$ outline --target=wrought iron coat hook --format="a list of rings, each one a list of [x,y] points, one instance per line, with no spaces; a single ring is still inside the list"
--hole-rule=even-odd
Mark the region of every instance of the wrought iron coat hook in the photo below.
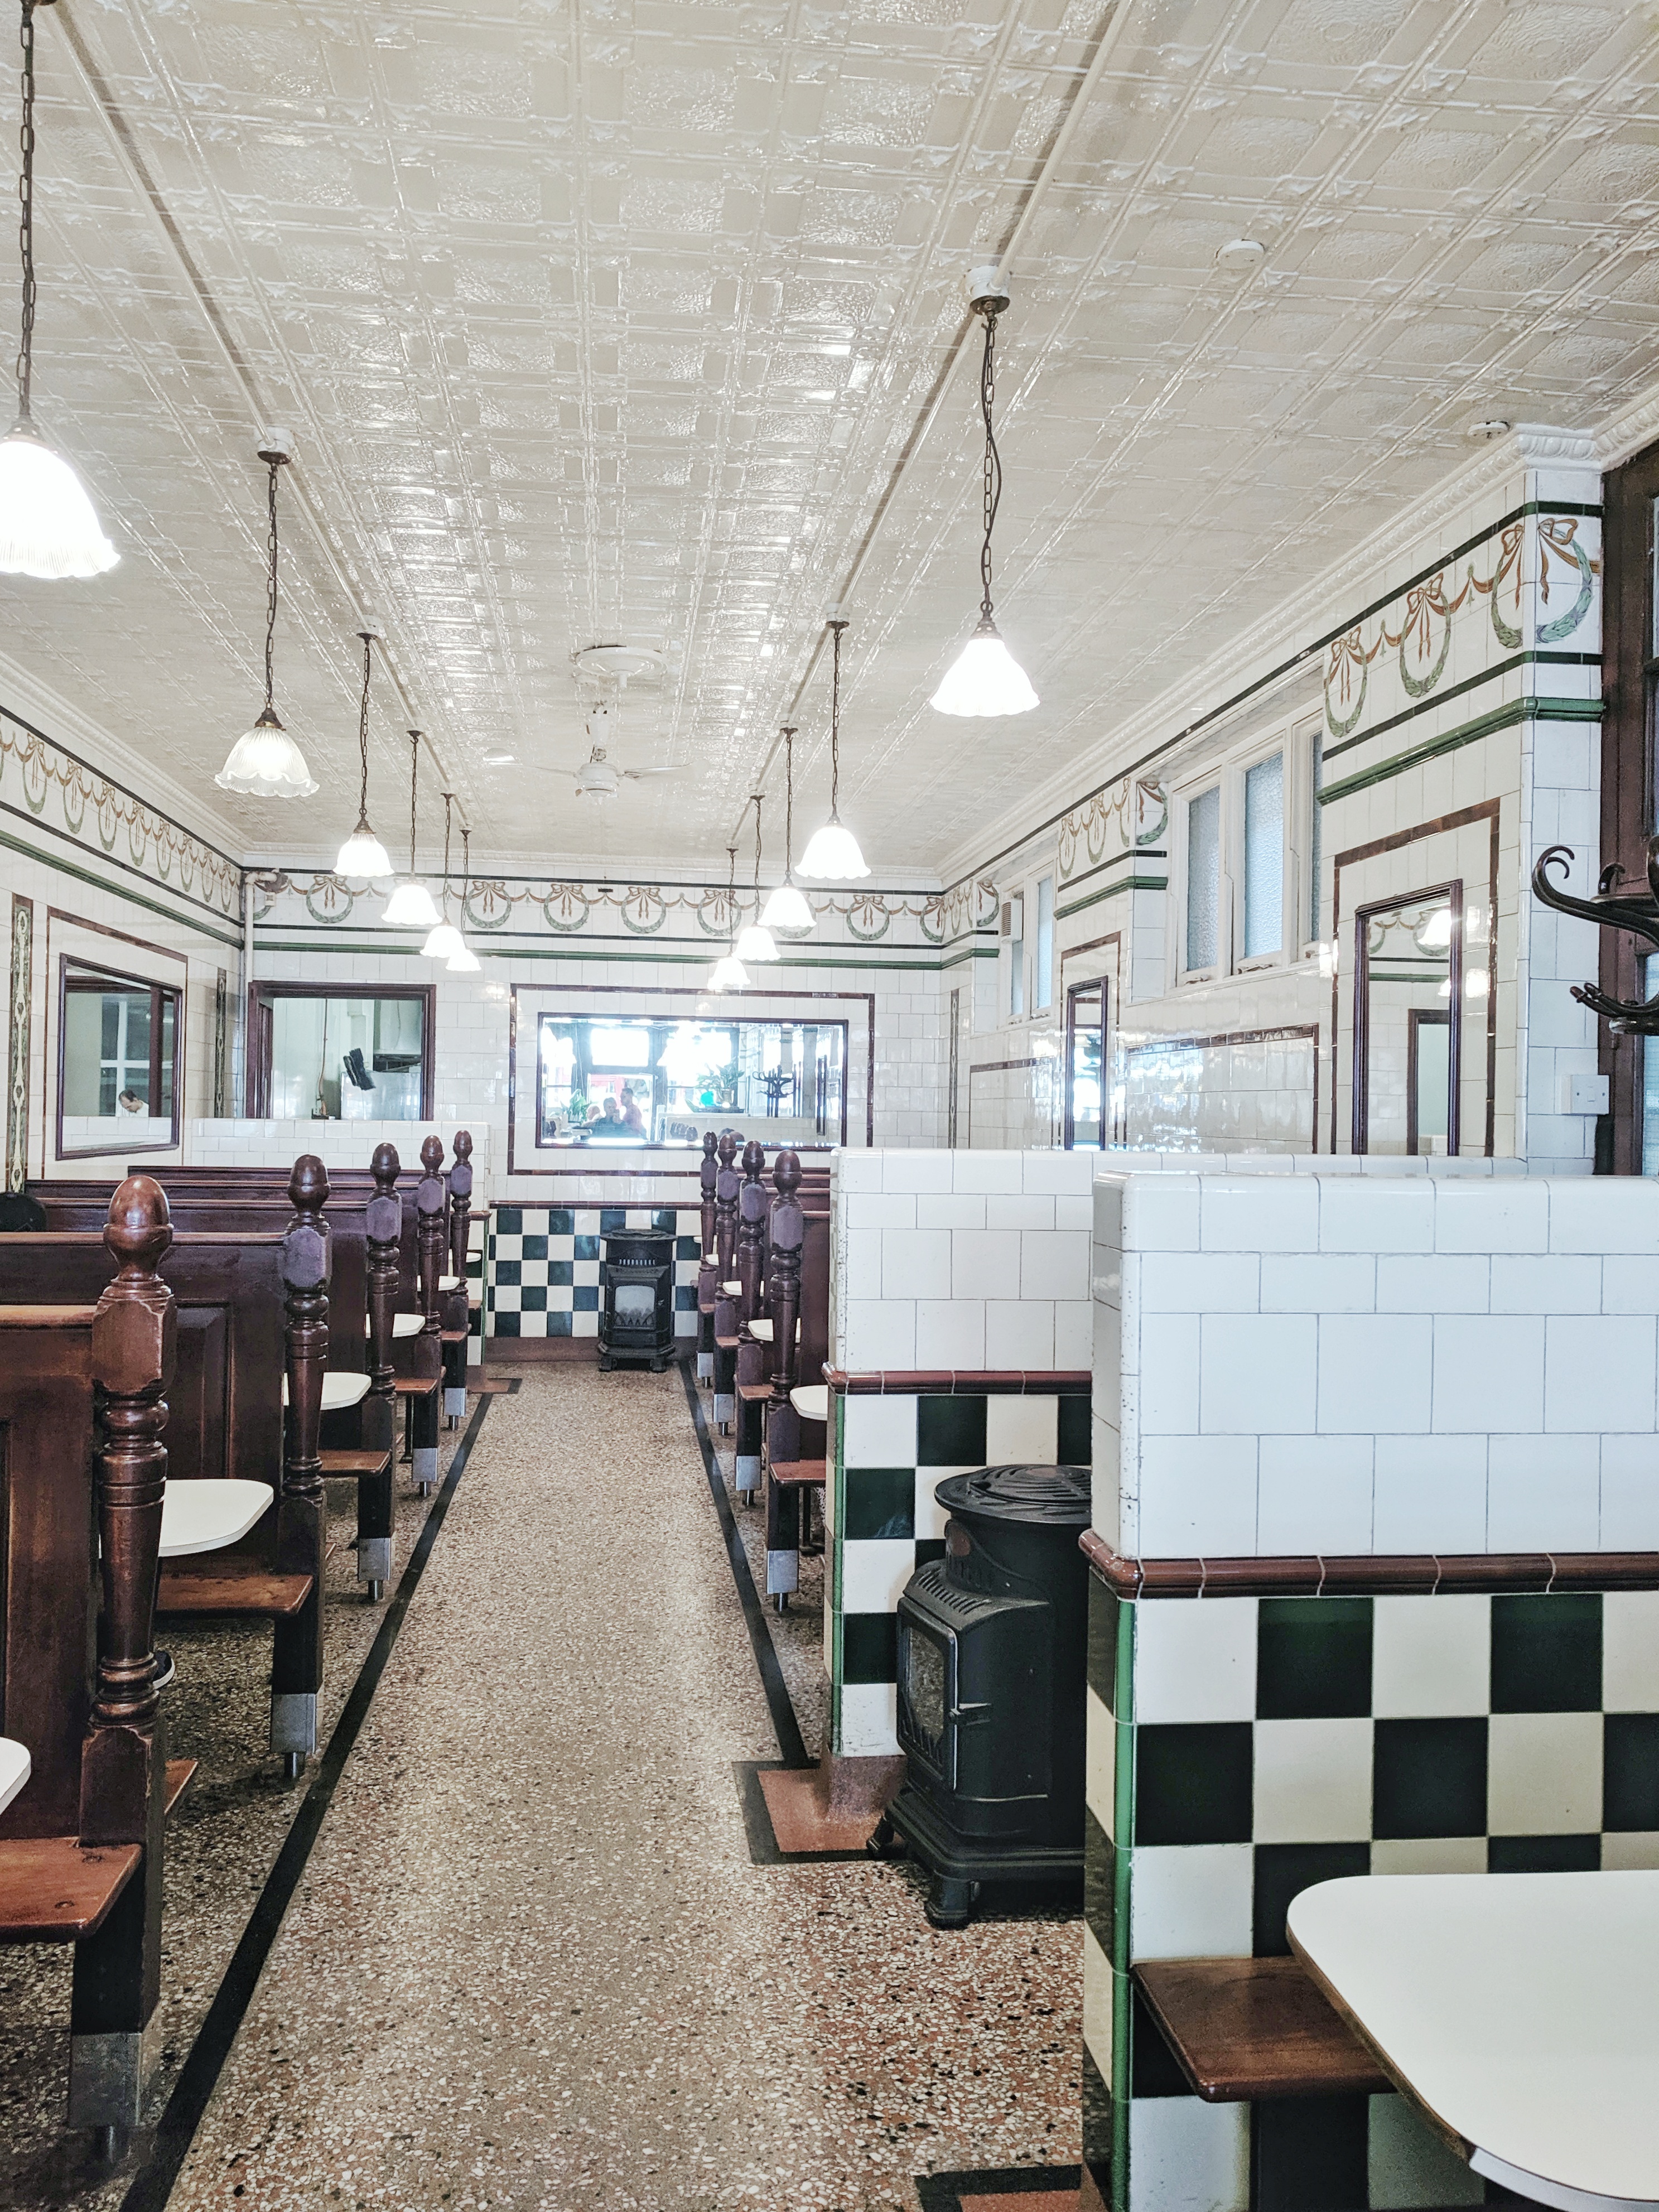
[[[1602,929],[1626,931],[1659,951],[1659,836],[1649,838],[1644,849],[1648,891],[1623,890],[1624,872],[1615,865],[1602,871],[1596,896],[1586,900],[1562,890],[1550,878],[1553,867],[1565,876],[1575,857],[1571,848],[1555,844],[1540,854],[1531,874],[1534,895],[1550,909],[1591,921]],[[1623,1001],[1589,982],[1571,987],[1572,998],[1607,1020],[1614,1034],[1659,1036],[1659,991],[1645,1001]]]

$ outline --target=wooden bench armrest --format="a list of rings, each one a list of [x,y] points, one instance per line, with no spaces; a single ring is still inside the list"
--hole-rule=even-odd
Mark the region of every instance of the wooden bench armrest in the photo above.
[[[430,1395],[441,1387],[441,1375],[428,1376],[400,1376],[394,1378],[394,1394],[400,1397],[410,1396],[422,1397]]]
[[[715,1340],[716,1345],[724,1351],[735,1351],[739,1348],[741,1340],[738,1336],[717,1334]]]
[[[390,1449],[331,1449],[320,1450],[319,1455],[324,1475],[331,1477],[370,1476],[381,1473],[391,1461]]]
[[[143,1848],[137,1844],[83,1848],[76,1836],[15,1839],[0,1841],[0,1942],[79,1942],[97,1932],[143,1861]]]
[[[773,1395],[772,1383],[769,1381],[758,1382],[740,1382],[736,1385],[737,1395],[745,1403],[759,1403],[769,1401]]]
[[[163,1814],[165,1818],[169,1817],[180,1799],[191,1785],[197,1773],[198,1763],[192,1759],[179,1758],[166,1761]]]
[[[1183,2074],[1200,2098],[1212,2103],[1261,2099],[1381,2093],[1394,2087],[1293,1957],[1188,1959],[1142,1962],[1131,1970],[1148,2007]]]

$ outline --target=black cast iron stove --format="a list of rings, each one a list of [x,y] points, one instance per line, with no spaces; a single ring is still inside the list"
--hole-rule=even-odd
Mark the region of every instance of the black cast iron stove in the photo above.
[[[938,1928],[965,1925],[981,1883],[1079,1881],[1083,1868],[1088,1567],[1078,1539],[1091,1520],[1091,1471],[1077,1467],[999,1466],[943,1480],[934,1495],[948,1510],[945,1556],[918,1569],[899,1600],[897,1735],[908,1759],[907,1778],[870,1844],[872,1853],[884,1856],[898,1835],[933,1875],[927,1917]]]
[[[604,1291],[599,1329],[599,1366],[608,1372],[617,1362],[647,1362],[659,1373],[672,1362],[674,1352],[674,1237],[667,1231],[625,1228],[606,1231],[604,1241]]]

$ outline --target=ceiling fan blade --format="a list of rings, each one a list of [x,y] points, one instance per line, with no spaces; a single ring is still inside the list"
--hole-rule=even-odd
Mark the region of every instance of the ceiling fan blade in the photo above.
[[[651,778],[675,776],[681,772],[678,768],[672,766],[626,769],[620,772],[626,778],[638,781]]]

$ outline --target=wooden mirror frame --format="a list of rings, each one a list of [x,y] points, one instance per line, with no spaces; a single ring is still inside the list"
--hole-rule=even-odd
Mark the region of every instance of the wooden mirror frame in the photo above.
[[[256,1120],[270,1119],[274,1003],[280,999],[319,998],[352,1000],[420,1000],[424,1006],[419,1114],[407,1126],[425,1125],[434,1119],[436,985],[413,985],[293,982],[274,979],[257,981],[250,988],[248,1000],[246,1070],[247,1118]]]
[[[1107,1031],[1109,979],[1103,975],[1066,986],[1065,996],[1062,1148],[1070,1151],[1075,1148],[1075,1118],[1073,1099],[1077,1000],[1090,993],[1098,994],[1100,1012],[1101,1066],[1100,1149],[1104,1149],[1108,1141],[1107,1089],[1105,1049]]]
[[[1466,915],[1463,881],[1460,878],[1373,901],[1356,909],[1353,919],[1355,951],[1353,1014],[1352,1150],[1356,1156],[1368,1152],[1368,1100],[1370,1005],[1369,925],[1372,916],[1445,900],[1449,903],[1451,927],[1449,947],[1449,1091],[1446,1158],[1458,1157],[1461,1139],[1461,1098],[1464,973],[1463,941]],[[1415,1127],[1415,1101],[1408,1100],[1408,1139]]]
[[[185,1059],[185,1048],[187,999],[185,982],[170,983],[114,969],[78,953],[59,954],[57,1020],[55,1143],[58,1160],[122,1158],[178,1150],[180,1141]],[[170,1139],[138,1144],[122,1135],[123,1118],[118,1112],[110,1121],[111,1142],[66,1148],[64,1139],[65,1109],[66,1018],[71,970],[88,979],[88,993],[112,986],[149,994],[151,1004],[150,1079],[152,1091],[159,1088],[162,1000],[171,1000],[174,1006]]]

